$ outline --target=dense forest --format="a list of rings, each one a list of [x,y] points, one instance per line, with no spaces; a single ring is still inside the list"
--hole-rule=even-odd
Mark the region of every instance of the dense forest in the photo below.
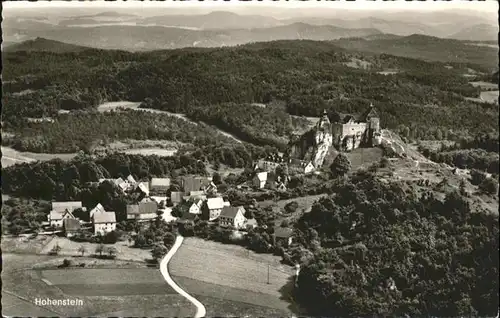
[[[364,317],[373,315],[382,316],[495,316],[498,309],[499,228],[497,216],[484,213],[471,213],[471,207],[459,193],[449,193],[442,202],[428,192],[419,197],[403,185],[382,183],[374,178],[358,175],[337,190],[335,196],[321,200],[314,205],[311,212],[303,216],[299,221],[296,229],[302,251],[302,267],[298,281],[297,299],[308,309],[310,314],[320,316]]]
[[[15,134],[23,131],[25,117],[57,116],[59,109],[74,110],[94,108],[102,102],[124,100],[143,102],[146,106],[188,115],[196,120],[208,122],[256,144],[269,144],[278,146],[291,130],[284,113],[248,107],[247,103],[265,103],[278,100],[285,104],[287,112],[292,115],[317,116],[324,110],[355,114],[363,112],[371,102],[377,107],[384,127],[394,129],[400,125],[413,126],[424,132],[436,127],[465,134],[497,131],[498,108],[465,100],[465,97],[478,97],[480,91],[468,83],[468,79],[462,76],[471,65],[452,63],[453,67],[437,62],[425,62],[413,59],[388,55],[369,55],[347,51],[327,42],[301,41],[277,41],[266,43],[258,43],[228,48],[206,49],[186,49],[140,53],[94,50],[56,54],[49,52],[17,52],[4,54],[4,114],[5,129]],[[350,67],[345,65],[354,58],[361,59],[370,65],[368,69]],[[387,75],[377,73],[387,69],[397,69],[398,73]],[[75,142],[68,140],[67,149],[76,147]],[[37,148],[35,144],[24,142],[28,147]],[[282,123],[272,127],[270,123]],[[424,133],[418,138],[427,138]]]
[[[449,145],[442,143],[439,149],[430,149],[422,145],[419,146],[419,151],[425,156],[435,162],[443,162],[462,169],[467,168],[472,169],[476,169],[497,175],[499,174],[499,138],[498,134],[480,134],[478,135],[459,139],[453,144]]]

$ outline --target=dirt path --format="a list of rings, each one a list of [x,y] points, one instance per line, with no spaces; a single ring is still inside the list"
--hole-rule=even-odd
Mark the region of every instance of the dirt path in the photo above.
[[[183,237],[179,235],[176,239],[175,243],[167,254],[163,259],[160,264],[160,270],[163,276],[169,285],[178,293],[183,296],[195,305],[197,309],[195,316],[195,318],[200,318],[206,316],[206,310],[203,304],[193,297],[191,296],[174,282],[170,275],[168,271],[168,264],[171,259],[181,245],[183,241]]]

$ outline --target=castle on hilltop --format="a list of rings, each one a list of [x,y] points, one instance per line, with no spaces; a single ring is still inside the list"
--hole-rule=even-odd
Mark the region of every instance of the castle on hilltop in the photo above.
[[[302,135],[291,138],[287,155],[288,158],[296,158],[301,160],[310,161],[317,168],[323,166],[326,157],[330,157],[335,153],[335,149],[342,151],[350,151],[356,148],[363,147],[371,147],[379,145],[381,141],[380,120],[376,110],[371,104],[370,106],[361,116],[357,117],[348,115],[338,122],[331,123],[325,110],[323,115],[314,128]]]
[[[331,123],[325,110],[322,117],[319,121],[316,128],[316,136],[320,135],[319,131],[329,131],[332,135],[332,143],[335,148],[342,151],[349,151],[362,146],[372,147],[380,144],[380,120],[376,110],[372,104],[370,106],[360,117],[356,118],[350,115],[343,118],[342,122]]]

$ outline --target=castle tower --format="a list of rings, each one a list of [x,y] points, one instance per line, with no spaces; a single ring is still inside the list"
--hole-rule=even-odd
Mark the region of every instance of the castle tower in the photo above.
[[[326,110],[324,110],[321,118],[318,122],[317,127],[318,130],[329,130],[331,125]]]
[[[379,116],[375,108],[372,103],[371,103],[369,107],[362,117],[362,120],[366,123],[367,127],[366,136],[365,134],[366,139],[365,140],[368,144],[373,145],[373,138],[375,134],[379,134],[380,132],[380,121]]]

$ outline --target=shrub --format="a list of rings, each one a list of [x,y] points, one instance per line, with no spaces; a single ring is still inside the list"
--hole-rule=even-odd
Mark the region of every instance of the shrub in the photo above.
[[[66,268],[71,266],[72,263],[71,260],[67,259],[64,259],[62,265],[62,267]]]
[[[492,178],[486,178],[479,186],[479,188],[481,191],[482,192],[489,195],[493,195],[497,193],[498,191],[498,181]]]

